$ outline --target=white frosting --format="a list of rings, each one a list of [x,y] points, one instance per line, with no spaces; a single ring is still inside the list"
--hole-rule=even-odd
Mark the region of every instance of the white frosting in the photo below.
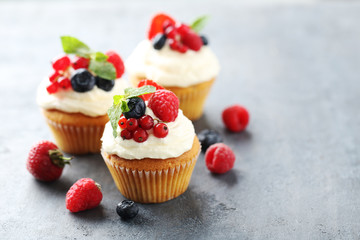
[[[123,91],[129,84],[122,79],[116,79],[115,84],[112,90],[107,92],[99,88],[95,84],[94,88],[90,91],[82,93],[71,90],[60,90],[53,94],[49,94],[46,89],[46,88],[50,83],[48,79],[44,79],[41,83],[38,88],[37,95],[37,102],[42,108],[47,109],[55,109],[71,113],[81,113],[88,116],[94,117],[104,115],[107,113],[108,108],[112,105],[113,101],[113,95],[123,94]]]
[[[171,50],[168,43],[160,50],[154,49],[151,42],[149,40],[145,40],[140,42],[133,52],[129,57],[125,63],[126,69],[130,76],[134,77],[144,77],[154,81],[161,85],[166,86],[188,87],[189,86],[210,80],[218,75],[220,68],[218,60],[210,48],[203,45],[199,51],[195,51],[189,50],[185,53],[180,53],[177,51]]]
[[[181,155],[192,148],[195,135],[195,131],[192,122],[184,116],[181,110],[179,110],[178,116],[174,122],[166,123],[168,127],[169,131],[168,135],[164,138],[158,138],[153,135],[152,130],[148,131],[149,135],[148,139],[144,142],[140,143],[136,142],[132,139],[128,140],[123,140],[120,135],[120,127],[117,128],[118,136],[114,139],[113,132],[110,122],[107,123],[102,137],[102,150],[109,154],[114,154],[122,158],[129,159],[140,159],[147,158],[164,159],[176,157]],[[147,107],[145,114],[152,116],[155,120],[155,117],[151,109]]]

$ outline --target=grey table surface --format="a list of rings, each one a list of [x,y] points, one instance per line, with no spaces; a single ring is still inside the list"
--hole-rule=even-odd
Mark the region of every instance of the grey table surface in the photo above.
[[[159,1],[103,2],[0,1],[0,120],[0,191],[0,239],[7,239],[360,239],[360,111],[360,4],[355,1],[307,1],[303,3],[286,1],[273,2],[257,1],[249,3],[242,1]],[[157,11],[166,11],[187,23],[203,13],[212,15],[212,19],[204,31],[209,37],[211,47],[219,58],[222,68],[206,104],[204,117],[194,123],[197,132],[205,128],[218,129],[223,135],[227,144],[234,149],[237,158],[234,169],[224,175],[212,175],[204,165],[204,156],[200,155],[188,190],[178,198],[162,204],[140,205],[139,215],[131,221],[121,221],[115,211],[116,204],[125,198],[118,191],[100,155],[77,156],[72,165],[66,168],[61,179],[53,183],[39,183],[25,170],[25,162],[31,145],[41,139],[53,139],[35,102],[36,85],[50,72],[49,60],[61,52],[59,36],[65,34],[75,35],[97,50],[116,49],[125,59],[139,41],[144,38],[150,16]],[[64,201],[66,192],[75,181],[83,177],[91,177],[103,186],[104,199],[98,208],[76,214],[66,211]],[[223,108],[235,103],[242,104],[249,109],[251,116],[250,124],[245,132],[231,134],[225,130],[220,117]]]

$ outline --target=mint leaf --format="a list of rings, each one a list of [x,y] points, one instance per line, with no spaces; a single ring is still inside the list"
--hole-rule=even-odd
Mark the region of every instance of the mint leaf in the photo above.
[[[119,104],[121,100],[125,99],[125,96],[123,95],[114,95],[113,97],[114,103],[112,103],[116,105]]]
[[[122,112],[126,112],[130,111],[129,106],[128,108],[127,101],[126,100],[122,100],[121,102],[121,106]]]
[[[199,32],[203,29],[210,18],[209,16],[205,15],[206,16],[202,16],[196,19],[190,26],[191,29],[198,33]]]
[[[157,90],[156,89],[154,86],[146,85],[139,88],[127,88],[124,90],[126,98],[136,97],[144,94],[153,93]]]
[[[110,80],[114,80],[116,77],[116,72],[115,67],[111,63],[104,61],[98,61],[91,59],[89,66],[89,70],[90,70],[98,76],[105,79]]]
[[[111,125],[113,130],[113,135],[115,139],[117,136],[117,131],[118,122],[122,113],[122,107],[121,109],[122,104],[113,104],[108,110],[108,114]]]
[[[107,60],[108,58],[108,56],[101,52],[96,52],[91,54],[91,59],[95,60],[96,61],[103,62]]]
[[[90,57],[91,51],[89,47],[84,43],[77,39],[77,38],[69,36],[60,36],[64,52],[68,54],[75,54],[81,57],[88,58]]]

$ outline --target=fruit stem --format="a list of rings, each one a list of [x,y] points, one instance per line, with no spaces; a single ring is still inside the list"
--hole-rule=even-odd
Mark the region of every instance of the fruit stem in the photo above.
[[[49,156],[53,164],[54,164],[59,167],[63,168],[65,165],[66,164],[70,164],[71,159],[73,159],[73,157],[64,157],[62,153],[61,153],[59,149],[55,149],[53,150],[49,150]]]

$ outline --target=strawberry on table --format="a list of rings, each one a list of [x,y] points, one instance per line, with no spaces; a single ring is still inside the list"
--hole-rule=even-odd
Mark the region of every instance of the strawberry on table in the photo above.
[[[71,158],[64,157],[55,144],[49,141],[43,140],[33,146],[30,151],[28,157],[27,161],[26,166],[29,172],[37,179],[43,181],[52,181],[56,180],[61,176],[63,169],[65,165],[70,163]]]

